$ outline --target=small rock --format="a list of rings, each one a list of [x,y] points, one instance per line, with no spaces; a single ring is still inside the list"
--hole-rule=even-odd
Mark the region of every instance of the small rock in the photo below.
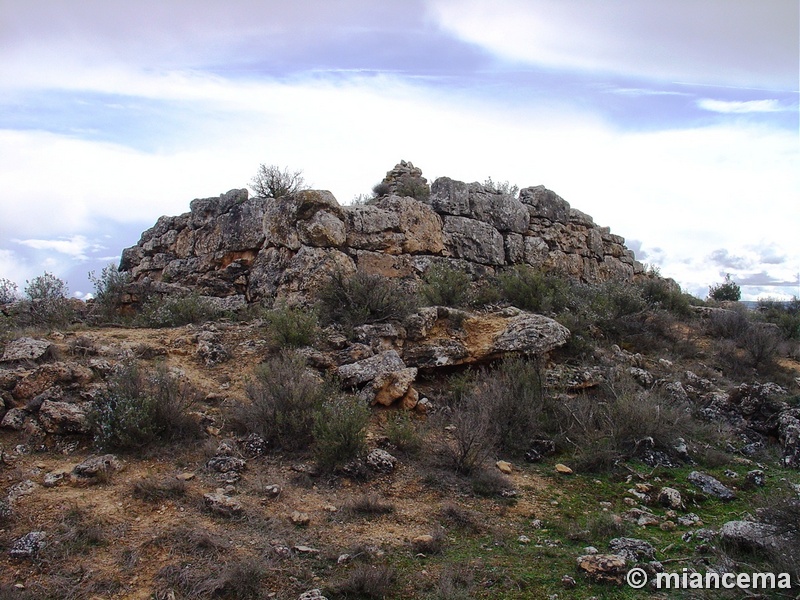
[[[663,531],[670,532],[675,530],[677,526],[676,525],[674,521],[669,520],[662,522],[659,527]]]
[[[276,498],[281,495],[282,489],[279,485],[275,484],[269,484],[271,485],[266,485],[263,489],[265,496],[272,499]]]
[[[391,473],[396,467],[397,460],[393,455],[382,449],[374,449],[366,456],[366,463],[368,467],[377,472],[384,473]]]
[[[577,584],[576,580],[572,577],[568,575],[563,575],[561,579],[561,585],[566,589],[571,589],[576,588]]]
[[[578,568],[585,572],[587,576],[591,581],[599,583],[610,583],[621,585],[627,572],[627,564],[625,558],[621,556],[612,554],[594,554],[581,556],[577,558]]]
[[[574,473],[574,471],[569,467],[563,464],[559,463],[555,465],[555,471],[560,474],[566,475],[570,475]]]
[[[290,517],[290,521],[296,526],[304,527],[310,524],[311,520],[310,516],[306,513],[298,511],[293,511]]]
[[[303,593],[299,596],[298,600],[327,600],[327,598],[322,595],[322,591],[319,589],[313,589]]]
[[[183,481],[189,481],[195,478],[195,476],[196,476],[194,472],[184,472],[186,473],[181,473],[177,475],[176,474],[176,479]]]
[[[639,539],[622,537],[624,538],[614,538],[609,543],[609,547],[615,554],[623,557],[627,560],[633,563],[640,562],[644,560],[650,560],[654,559],[655,549],[649,542]]]
[[[701,525],[702,521],[698,515],[694,513],[690,513],[683,516],[678,517],[678,524],[686,527],[696,525]]]
[[[293,547],[294,551],[302,554],[306,554],[315,555],[321,553],[318,549],[311,547],[303,545],[297,545]]]
[[[28,558],[36,555],[46,544],[45,539],[47,533],[40,531],[33,531],[16,540],[9,551],[10,556],[17,559]]]
[[[588,546],[583,549],[584,553],[584,554],[591,555],[598,554],[598,550],[596,547],[592,546]]]
[[[208,461],[206,466],[211,470],[220,473],[227,473],[231,472],[240,473],[246,468],[246,461],[237,457],[225,455],[221,456],[215,456]]]
[[[223,516],[229,517],[240,516],[243,512],[243,507],[238,501],[230,497],[221,491],[211,493],[206,493],[204,496],[205,505],[210,511]]]
[[[74,468],[71,475],[72,482],[78,484],[90,485],[106,481],[114,473],[123,468],[123,462],[112,454],[107,454],[100,456],[93,456],[88,458]]]
[[[756,469],[748,472],[745,477],[746,481],[755,486],[760,487],[764,487],[766,484],[766,476],[763,470]]]
[[[663,487],[659,492],[657,500],[664,507],[675,510],[680,509],[683,505],[682,497],[679,491],[673,488],[667,487]]]
[[[60,484],[65,480],[67,473],[63,472],[52,472],[45,475],[43,481],[43,486],[47,488],[55,487]]]
[[[239,441],[245,454],[250,457],[254,457],[261,456],[267,453],[268,447],[268,442],[262,437],[254,433]]]
[[[228,438],[221,440],[217,447],[215,454],[215,457],[228,457],[233,456],[238,452],[237,444],[236,440]]]
[[[512,473],[513,469],[511,463],[506,461],[500,460],[496,462],[496,466],[501,473],[508,475]]]
[[[518,542],[525,545],[530,544],[531,540],[528,536],[522,535],[521,534],[518,538]]]
[[[688,476],[688,480],[699,488],[705,493],[723,501],[730,501],[736,499],[736,494],[731,490],[713,477],[707,474],[693,470]]]
[[[8,343],[5,348],[0,362],[27,361],[36,361],[46,358],[51,352],[53,344],[45,340],[23,337]]]

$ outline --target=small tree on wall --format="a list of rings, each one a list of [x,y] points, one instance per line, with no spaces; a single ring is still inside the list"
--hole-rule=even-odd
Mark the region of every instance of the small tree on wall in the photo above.
[[[709,298],[719,301],[739,301],[741,297],[741,289],[731,278],[731,274],[726,274],[725,279],[723,283],[713,285],[709,287]]]
[[[251,181],[251,188],[257,197],[266,198],[279,198],[308,188],[302,176],[302,171],[290,171],[287,166],[282,169],[275,165],[269,165],[261,164],[256,174]]]

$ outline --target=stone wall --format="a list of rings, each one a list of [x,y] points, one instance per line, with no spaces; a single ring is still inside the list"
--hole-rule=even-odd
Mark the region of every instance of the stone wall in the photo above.
[[[610,279],[635,280],[644,270],[624,244],[624,239],[599,226],[589,217],[543,186],[523,188],[517,197],[502,194],[477,183],[469,184],[444,177],[436,180],[422,200],[389,194],[365,206],[341,206],[329,191],[309,190],[278,199],[249,198],[246,190],[233,190],[219,197],[193,200],[188,213],[174,217],[161,217],[153,227],[144,232],[138,244],[124,251],[119,269],[131,272],[133,281],[163,288],[189,287],[209,296],[243,296],[249,302],[270,296],[298,302],[321,285],[334,269],[347,273],[362,270],[387,276],[413,279],[420,276],[433,264],[444,261],[480,277],[512,265],[524,264],[559,271],[586,282],[598,282]],[[411,163],[400,164],[386,176],[413,170],[414,177],[426,181]]]

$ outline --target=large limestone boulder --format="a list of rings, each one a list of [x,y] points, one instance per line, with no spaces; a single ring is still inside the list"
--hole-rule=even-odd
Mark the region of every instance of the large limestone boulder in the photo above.
[[[0,362],[36,361],[43,360],[52,353],[52,343],[46,340],[24,337],[8,342],[5,348]]]
[[[386,253],[390,255],[409,254],[440,254],[445,246],[441,218],[429,206],[411,198],[389,196],[372,205],[345,208],[345,220],[347,228],[347,246],[352,249]]]
[[[486,265],[505,265],[505,250],[503,236],[493,227],[487,223],[464,217],[452,216],[445,216],[443,229],[447,248],[454,257]]]
[[[570,331],[551,318],[519,310],[512,307],[491,313],[473,313],[442,307],[428,307],[406,319],[406,328],[409,333],[403,352],[403,358],[406,364],[420,368],[433,368],[486,362],[500,358],[509,353],[536,355],[544,354],[566,343]]]
[[[337,247],[343,245],[346,240],[345,226],[342,220],[342,209],[331,192],[322,190],[306,190],[274,200],[266,208],[263,220],[263,229],[268,246],[284,247],[297,251],[304,245],[319,247]]]

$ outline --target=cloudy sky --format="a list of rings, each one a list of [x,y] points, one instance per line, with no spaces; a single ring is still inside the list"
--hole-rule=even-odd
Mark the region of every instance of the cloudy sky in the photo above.
[[[430,180],[443,175],[467,181],[507,180],[522,187],[543,184],[626,239],[641,261],[655,266],[700,298],[728,272],[742,285],[745,298],[800,295],[800,132],[798,101],[798,2],[794,0],[338,0],[193,0],[80,0],[2,0],[0,14],[0,275],[20,285],[46,270],[66,279],[75,296],[93,291],[86,274],[113,262],[161,215],[187,212],[190,200],[246,186],[261,162],[300,169],[313,187],[331,190],[343,205],[372,188],[399,159],[412,160]]]

